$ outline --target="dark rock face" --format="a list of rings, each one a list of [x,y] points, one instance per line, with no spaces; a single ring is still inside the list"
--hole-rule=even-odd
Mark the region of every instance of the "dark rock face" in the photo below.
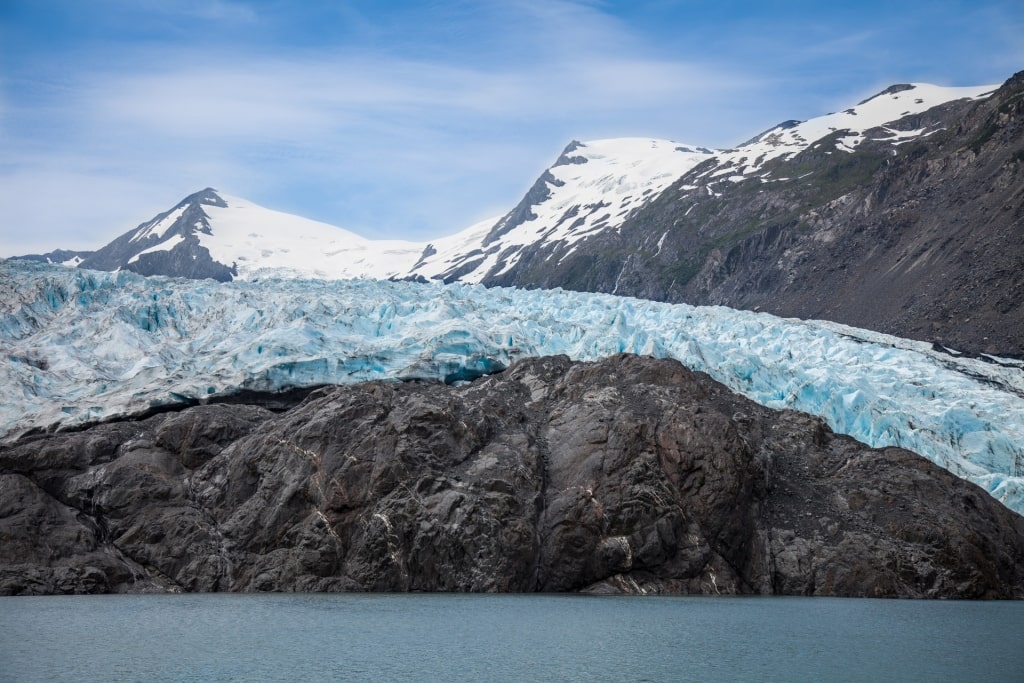
[[[209,405],[62,434],[30,437],[0,450],[0,594],[126,591],[570,591],[1024,598],[1024,521],[978,489],[906,450],[875,450],[830,432],[814,417],[762,408],[675,362],[621,355],[598,364],[577,364],[560,357],[522,361],[503,373],[459,387],[419,383],[320,388],[294,409],[276,414],[252,405]]]
[[[223,199],[210,187],[187,197],[169,211],[162,213],[121,236],[102,248],[86,256],[79,266],[83,268],[110,271],[118,269],[128,270],[145,276],[160,275],[198,279],[210,278],[222,282],[230,281],[237,273],[233,267],[215,261],[207,249],[200,244],[196,231],[210,233],[209,220],[202,207],[206,205],[226,206]],[[161,234],[154,234],[147,230],[180,209],[181,215]],[[181,239],[172,248],[145,253],[149,249],[177,237]]]
[[[788,160],[769,163],[771,181],[720,182],[707,179],[714,162],[698,166],[628,219],[619,230],[599,233],[567,249],[557,246],[526,247],[514,268],[497,267],[484,284],[606,292],[664,301],[731,306],[792,317],[824,319],[940,344],[971,353],[1024,357],[1024,141],[1024,75],[1021,71],[987,100],[953,102],[891,124],[888,129],[937,131],[899,147],[880,139],[892,134],[876,129],[853,153],[837,152],[829,137]]]

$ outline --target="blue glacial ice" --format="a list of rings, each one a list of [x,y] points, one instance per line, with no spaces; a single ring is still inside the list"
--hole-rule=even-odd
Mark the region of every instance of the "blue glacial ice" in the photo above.
[[[74,424],[242,389],[265,390],[376,379],[435,379],[457,381],[496,371],[523,357],[562,354],[578,360],[593,360],[623,352],[674,358],[768,407],[793,409],[821,416],[834,430],[878,447],[893,445],[914,450],[956,474],[980,485],[1013,510],[1024,513],[1024,366],[1010,361],[986,362],[935,351],[931,345],[825,322],[794,320],[718,307],[688,307],[606,295],[549,290],[486,289],[478,286],[373,281],[265,280],[223,284],[85,271],[8,261],[0,263],[0,435],[10,438],[30,428]]]

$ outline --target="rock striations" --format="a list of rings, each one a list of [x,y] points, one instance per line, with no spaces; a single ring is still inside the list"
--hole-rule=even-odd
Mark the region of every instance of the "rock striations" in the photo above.
[[[598,593],[693,593],[992,598],[1024,597],[1024,520],[975,487],[905,450],[876,450],[831,432],[815,417],[760,407],[674,361],[622,355],[597,363],[574,363],[561,356],[520,361],[505,372],[455,387],[423,382],[365,384],[317,389],[296,406],[276,413],[256,405],[214,404],[57,434],[29,436],[0,450],[0,592],[8,594],[169,591],[579,591]]]

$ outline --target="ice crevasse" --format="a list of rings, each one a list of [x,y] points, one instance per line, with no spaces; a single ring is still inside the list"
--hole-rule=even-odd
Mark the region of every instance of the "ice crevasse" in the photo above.
[[[820,416],[835,430],[877,447],[902,446],[983,487],[1010,508],[1024,514],[1024,364],[1008,360],[960,358],[926,344],[822,321],[802,321],[719,307],[697,307],[588,293],[364,280],[329,281],[264,278],[226,284],[78,270],[13,261],[0,262],[0,435],[10,439],[29,428],[71,425],[244,389],[271,391],[294,387],[384,379],[466,380],[502,369],[522,357],[562,354],[586,362],[622,352],[674,358],[768,407],[793,409]]]

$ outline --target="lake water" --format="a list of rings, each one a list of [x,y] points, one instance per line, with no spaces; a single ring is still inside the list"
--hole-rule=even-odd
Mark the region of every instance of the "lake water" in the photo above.
[[[410,595],[218,595],[189,595],[0,598],[0,681],[865,681],[1024,681],[1024,602],[959,602],[800,598],[759,598]]]

